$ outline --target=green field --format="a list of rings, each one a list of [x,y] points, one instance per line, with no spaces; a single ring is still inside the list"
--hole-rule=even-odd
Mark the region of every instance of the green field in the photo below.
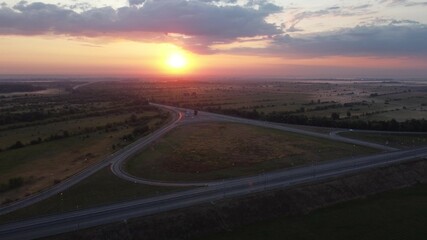
[[[141,153],[128,161],[126,167],[129,173],[143,178],[174,181],[215,180],[255,174],[322,161],[369,154],[377,152],[376,150],[358,146],[285,132],[270,129],[239,124],[225,123],[202,123],[179,127],[159,140]]]
[[[80,119],[66,121],[56,122],[48,124],[7,130],[0,131],[0,148],[5,149],[18,141],[20,141],[25,144],[29,144],[31,140],[34,140],[40,137],[42,139],[48,138],[50,136],[56,134],[61,134],[65,130],[71,133],[78,132],[82,131],[87,128],[93,128],[99,126],[104,126],[107,124],[111,124],[123,122],[133,114],[119,114],[121,115],[116,115],[95,117],[91,117]],[[147,113],[136,115],[137,117],[149,116],[156,113],[154,112],[145,112]]]
[[[17,141],[23,142],[24,146],[16,149],[3,149],[0,153],[0,184],[3,190],[12,179],[19,179],[22,183],[16,187],[7,187],[6,191],[2,190],[0,196],[0,204],[2,204],[22,198],[59,182],[89,166],[101,160],[113,152],[125,146],[140,136],[136,136],[133,132],[138,126],[146,125],[153,131],[166,121],[160,117],[161,111],[154,110],[132,115],[139,119],[143,119],[141,124],[128,124],[131,113],[109,116],[90,117],[74,120],[55,122],[33,126],[0,131],[1,138],[0,143],[4,146],[8,146]],[[57,139],[46,139],[50,136],[57,134],[61,136],[63,131],[67,131],[69,136]],[[42,141],[35,144],[29,144],[30,141],[41,137]],[[103,128],[108,124],[112,124],[110,129]],[[132,139],[123,138],[132,135]],[[90,127],[89,131],[85,130]]]
[[[107,155],[112,152],[111,145],[118,142],[117,138],[124,134],[129,132],[129,130],[124,130],[111,134],[91,134],[89,138],[84,138],[77,136],[45,143],[7,151],[0,153],[0,183],[5,183],[12,178],[19,177],[23,179],[25,184],[21,187],[2,193],[0,197],[1,202],[7,202],[38,191],[42,189],[53,185],[56,181],[60,181],[103,159]]]
[[[58,90],[47,94],[37,92],[17,94],[8,94],[0,96],[0,205],[16,201],[53,185],[100,161],[110,154],[120,149],[139,138],[157,129],[170,119],[169,113],[149,105],[146,96],[132,92],[72,90],[72,86],[80,83],[69,81],[38,81],[25,83],[7,83],[9,92],[15,89],[54,89]]]
[[[2,216],[0,216],[0,223],[19,220],[27,218],[76,210],[103,205],[125,201],[145,197],[153,196],[175,191],[184,190],[187,188],[159,187],[132,183],[118,178],[111,173],[109,168],[107,167],[65,191],[52,197],[30,206]]]
[[[323,240],[361,240],[376,240],[380,239],[395,240],[409,239],[412,240],[424,240],[427,235],[427,185],[423,184],[408,188],[375,195],[362,200],[356,200],[317,210],[305,216],[291,217],[283,217],[242,227],[229,232],[217,234],[201,238],[204,240],[229,240],[233,239],[258,240],[278,240],[289,239],[310,240],[314,239]]]
[[[400,134],[378,133],[354,132],[343,132],[338,135],[350,138],[357,139],[365,141],[377,143],[394,147],[399,148],[412,148],[416,147],[427,146],[427,134]]]
[[[112,82],[108,84],[99,83],[88,86],[90,91],[135,92],[147,96],[155,102],[163,103],[168,105],[181,106],[203,110],[216,109],[232,109],[240,111],[251,111],[255,109],[260,113],[268,114],[272,112],[288,112],[292,115],[303,115],[317,117],[331,117],[331,113],[339,113],[341,118],[347,118],[347,113],[351,113],[351,118],[365,120],[389,120],[393,118],[399,121],[410,119],[418,119],[427,118],[427,99],[424,89],[425,85],[422,81],[417,82],[399,81],[393,82],[371,81],[310,80],[282,80],[273,81],[213,81],[209,82],[181,81],[144,83],[132,82]]]

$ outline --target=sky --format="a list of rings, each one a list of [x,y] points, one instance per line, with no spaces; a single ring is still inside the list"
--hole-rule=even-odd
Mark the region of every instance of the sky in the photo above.
[[[427,0],[370,0],[348,1],[326,0],[322,1],[306,0],[108,0],[101,1],[75,0],[36,0],[32,1],[0,0],[0,75],[68,75],[91,76],[145,76],[160,75],[249,77],[362,78],[427,78]],[[167,63],[169,55],[182,54],[188,63],[181,69],[172,69]]]

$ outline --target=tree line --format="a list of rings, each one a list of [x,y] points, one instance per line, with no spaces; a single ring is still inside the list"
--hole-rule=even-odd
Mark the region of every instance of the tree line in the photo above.
[[[344,128],[370,130],[391,131],[423,132],[427,130],[427,119],[412,119],[399,122],[394,119],[388,120],[364,120],[347,118],[341,119],[338,113],[332,113],[330,117],[311,116],[290,114],[287,112],[282,112],[274,111],[266,114],[263,112],[259,112],[255,109],[251,111],[244,111],[236,109],[227,109],[207,107],[204,110],[211,112],[239,117],[281,123],[303,125],[317,126],[321,127]]]

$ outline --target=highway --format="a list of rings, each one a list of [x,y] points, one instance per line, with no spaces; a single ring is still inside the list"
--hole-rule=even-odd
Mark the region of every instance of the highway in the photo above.
[[[175,126],[202,122],[213,121],[231,122],[251,125],[275,129],[280,131],[291,132],[308,136],[347,143],[351,144],[360,145],[385,151],[394,151],[398,149],[378,144],[342,137],[336,134],[325,134],[299,129],[294,127],[276,123],[253,120],[246,119],[211,113],[207,112],[199,111],[197,116],[193,116],[191,111],[191,116],[184,117],[189,110],[175,107],[157,104],[152,104],[155,106],[176,112],[181,113],[182,117],[179,121],[176,122]],[[127,158],[120,158],[113,162],[111,166],[111,170],[117,177],[131,182],[149,185],[160,186],[183,187],[195,187],[215,185],[220,184],[222,181],[198,182],[168,182],[142,178],[131,175],[125,171],[124,166]]]
[[[62,192],[83,180],[102,169],[109,166],[113,163],[117,161],[123,160],[128,158],[149,144],[158,139],[166,133],[177,126],[177,124],[181,121],[183,116],[180,112],[175,112],[171,121],[165,126],[164,126],[153,133],[138,140],[111,155],[102,161],[89,167],[73,176],[57,184],[52,187],[23,199],[2,207],[0,209],[0,215],[6,214],[10,212],[14,211],[33,204],[48,198]]]
[[[35,219],[28,220],[0,226],[0,239],[30,239],[37,238],[104,224],[122,221],[136,217],[144,216],[203,203],[213,202],[224,198],[242,196],[246,194],[258,192],[283,187],[287,187],[302,183],[313,182],[350,173],[375,167],[385,166],[391,164],[420,158],[427,157],[427,147],[423,148],[397,151],[384,153],[366,157],[320,163],[316,165],[304,166],[283,171],[265,174],[233,180],[225,181],[221,184],[214,185],[157,197],[144,199],[101,207],[89,209]]]
[[[205,186],[199,188],[153,198],[145,199],[51,216],[23,221],[11,224],[0,226],[0,239],[31,239],[108,223],[125,220],[134,217],[147,215],[216,200],[226,197],[241,196],[248,193],[287,186],[291,186],[305,182],[312,182],[361,170],[415,159],[427,156],[427,147],[408,150],[400,150],[378,144],[340,137],[334,134],[323,134],[294,128],[279,124],[245,119],[204,112],[199,112],[198,117],[185,117],[186,109],[177,108],[163,105],[153,104],[153,105],[167,109],[176,113],[170,123],[149,135],[136,141],[125,148],[113,154],[103,161],[88,168],[51,188],[0,209],[0,215],[4,214],[35,203],[61,192],[88,177],[103,168],[111,165],[111,170],[118,176],[127,180],[146,184],[176,186]],[[388,152],[366,157],[342,159],[338,161],[323,162],[315,165],[305,166],[249,177],[216,182],[200,183],[168,183],[136,178],[125,173],[121,167],[124,161],[168,132],[178,126],[202,121],[222,121],[235,122],[270,128],[338,141],[381,149]]]
[[[301,129],[295,128],[291,126],[277,123],[267,122],[255,120],[246,119],[217,114],[205,112],[201,112],[201,116],[203,116],[217,120],[221,120],[239,123],[248,124],[256,126],[265,127],[283,131],[290,132],[320,138],[336,141],[352,144],[374,148],[379,149],[385,151],[394,151],[398,149],[383,145],[364,141],[342,137],[337,135],[324,134]]]

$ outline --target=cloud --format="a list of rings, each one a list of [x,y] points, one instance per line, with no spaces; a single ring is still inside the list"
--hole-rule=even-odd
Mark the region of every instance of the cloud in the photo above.
[[[382,56],[386,57],[399,56],[410,56],[427,57],[427,45],[425,41],[427,38],[427,25],[407,20],[400,21],[394,20],[388,24],[378,25],[364,25],[332,31],[314,34],[307,34],[298,38],[294,38],[287,34],[274,37],[273,44],[267,49],[263,49],[266,53],[286,56],[311,57],[336,56]]]
[[[25,35],[62,34],[76,36],[88,36],[92,37],[103,36],[112,36],[126,38],[137,38],[142,40],[154,38],[175,38],[170,33],[179,34],[186,37],[172,39],[195,51],[208,51],[210,44],[232,42],[241,37],[270,36],[283,33],[275,24],[265,22],[265,18],[282,9],[265,1],[257,9],[249,6],[231,5],[222,6],[205,1],[187,0],[134,0],[128,2],[133,6],[114,9],[110,7],[96,8],[79,12],[52,4],[47,4],[39,2],[31,3],[21,1],[12,8],[5,6],[0,9],[0,35]],[[145,4],[137,8],[133,5],[143,2]]]
[[[370,4],[361,4],[363,5],[349,6],[334,6],[314,11],[301,11],[294,14],[290,20],[290,21],[285,24],[283,24],[283,28],[286,29],[286,32],[299,32],[303,30],[296,26],[305,19],[324,17],[329,16],[351,17],[354,16],[365,15],[373,13],[369,8],[373,6]]]
[[[351,16],[369,12],[370,4],[350,6],[334,6],[316,11],[300,11],[286,25],[286,33],[275,24],[265,21],[269,16],[284,11],[281,7],[264,0],[250,0],[244,5],[238,5],[239,1],[227,0],[129,0],[129,6],[116,9],[109,7],[98,8],[90,7],[90,9],[77,11],[73,8],[38,2],[32,3],[22,1],[12,7],[4,4],[0,6],[0,35],[35,35],[52,34],[89,37],[106,37],[123,38],[143,41],[170,42],[197,53],[211,53],[217,51],[285,57],[304,58],[330,56],[427,56],[427,25],[413,21],[375,18],[372,23],[360,23],[355,27],[310,34],[302,33],[292,37],[292,31],[298,31],[297,24],[304,19],[325,16]],[[234,44],[245,41],[244,39],[261,39],[262,47],[252,48],[237,47],[251,44]],[[222,44],[232,46],[224,49],[214,48]],[[401,3],[410,1],[399,0]]]
[[[427,2],[425,1],[421,2],[406,0],[379,0],[379,3],[384,4],[386,4],[390,6],[404,6],[408,7],[419,6],[427,6]]]
[[[144,0],[128,0],[129,5],[132,6],[141,5],[146,1]]]
[[[198,1],[205,2],[217,3],[221,3],[236,4],[237,2],[237,0],[200,0]]]

